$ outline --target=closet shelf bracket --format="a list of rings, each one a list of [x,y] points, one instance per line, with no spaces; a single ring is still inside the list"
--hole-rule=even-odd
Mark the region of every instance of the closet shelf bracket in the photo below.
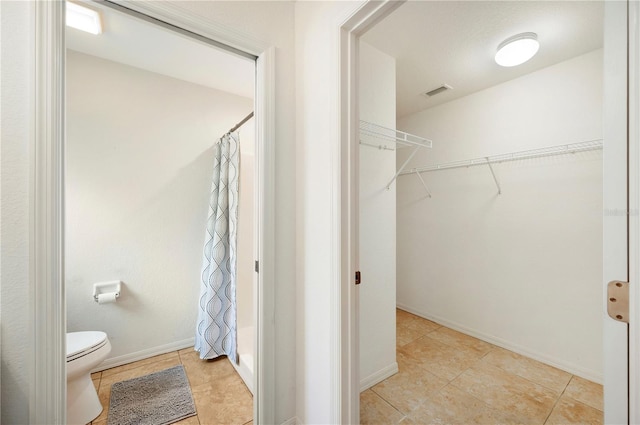
[[[420,148],[420,146],[415,146],[413,150],[409,156],[395,174],[393,178],[391,180],[386,187],[387,190],[390,190],[391,185],[404,170],[408,164],[418,151]]]
[[[490,157],[486,157],[487,163],[488,166],[494,181],[496,185],[498,190],[498,194],[501,194],[501,187],[497,178],[491,162],[489,158]]]
[[[417,176],[425,189],[429,198],[433,197],[432,196],[430,191],[424,180],[418,171],[415,171],[416,176]]]

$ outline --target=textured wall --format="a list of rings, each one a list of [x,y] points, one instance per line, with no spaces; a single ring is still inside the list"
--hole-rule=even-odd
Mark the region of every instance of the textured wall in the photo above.
[[[213,143],[253,109],[253,101],[248,99],[90,56],[69,51],[67,65],[67,181],[66,274],[68,331],[103,330],[108,334],[112,344],[110,359],[194,338],[198,307],[202,254],[213,163]],[[126,284],[117,303],[97,305],[91,297],[93,283],[120,279]]]
[[[371,386],[385,378],[396,369],[395,318],[396,292],[396,183],[386,190],[386,186],[396,171],[396,152],[361,145],[359,162],[360,172],[360,196],[359,261],[363,282],[359,289],[360,303],[360,372],[361,386]],[[396,128],[396,72],[395,59],[361,41],[360,46],[360,76],[359,85],[360,119],[392,129]],[[395,149],[395,144],[363,136],[364,143],[384,143]]]
[[[398,304],[409,309],[591,379],[600,380],[602,376],[602,151],[575,154],[493,165],[503,191],[499,196],[488,167],[461,168],[422,174],[434,195],[429,200],[416,176],[402,176],[398,188]],[[410,167],[465,159],[602,138],[602,50],[597,50],[525,76],[399,120],[399,128],[434,140],[432,149],[413,159]]]

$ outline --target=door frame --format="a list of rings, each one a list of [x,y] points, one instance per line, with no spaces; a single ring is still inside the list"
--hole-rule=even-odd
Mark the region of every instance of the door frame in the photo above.
[[[340,369],[340,379],[334,393],[339,394],[340,402],[339,416],[343,424],[359,424],[359,397],[360,393],[359,352],[359,291],[354,281],[356,272],[359,268],[359,107],[358,97],[359,49],[359,37],[374,25],[403,4],[407,0],[367,0],[339,25],[339,112],[340,138],[337,152],[340,187],[338,205],[340,205],[339,221],[335,239],[339,244],[340,280],[338,302],[334,307],[340,314],[335,335],[340,335],[340,342],[333,354],[333,364],[342,365]]]
[[[65,80],[65,1],[36,1],[32,10],[35,18],[32,30],[35,48],[32,54],[31,72],[35,85],[29,101],[34,117],[31,123],[33,134],[29,155],[31,180],[30,187],[30,293],[31,340],[34,354],[33,369],[30,374],[29,411],[30,423],[66,423],[66,310],[64,276]],[[145,2],[114,0],[116,4],[256,56],[255,124],[256,128],[256,177],[257,251],[259,263],[256,322],[257,344],[254,359],[254,417],[258,423],[275,423],[275,326],[270,317],[274,317],[275,241],[275,91],[275,47],[217,22],[209,21],[167,2]]]
[[[630,300],[629,351],[629,423],[640,423],[640,51],[640,1],[628,1],[627,17],[628,21],[628,31],[627,35],[628,45],[628,107],[628,209],[628,223],[629,241],[628,245],[629,265]]]
[[[335,389],[340,395],[342,423],[359,423],[359,379],[358,290],[354,283],[354,274],[358,267],[358,127],[358,42],[359,36],[400,6],[403,2],[367,0],[339,26],[339,47],[340,97],[339,120],[341,127],[339,151],[340,195],[341,214],[340,219],[341,284],[340,303],[335,306],[341,313],[340,330],[342,348],[341,353],[336,354],[336,360],[342,365],[340,387]],[[629,423],[640,423],[640,308],[635,308],[640,302],[640,225],[639,217],[640,205],[640,72],[640,5],[638,1],[628,0],[628,82],[629,200],[629,277],[631,284],[629,342]],[[607,320],[605,307],[604,316],[603,320]]]

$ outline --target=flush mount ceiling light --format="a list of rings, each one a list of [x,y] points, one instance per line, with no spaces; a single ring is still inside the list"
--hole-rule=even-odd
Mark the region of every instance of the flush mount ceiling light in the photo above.
[[[75,3],[66,2],[66,25],[73,28],[97,35],[102,33],[102,29],[101,25],[100,16],[98,12]]]
[[[539,44],[537,38],[537,34],[530,32],[515,35],[505,40],[499,45],[495,58],[496,64],[506,67],[510,67],[522,64],[532,58],[537,52],[539,48]]]

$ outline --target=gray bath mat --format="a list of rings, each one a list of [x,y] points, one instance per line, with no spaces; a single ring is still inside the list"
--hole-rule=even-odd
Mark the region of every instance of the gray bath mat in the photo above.
[[[115,383],[111,386],[110,404],[108,414],[108,425],[165,425],[173,423],[196,414],[190,387],[183,366],[179,365],[165,370],[140,377]]]

